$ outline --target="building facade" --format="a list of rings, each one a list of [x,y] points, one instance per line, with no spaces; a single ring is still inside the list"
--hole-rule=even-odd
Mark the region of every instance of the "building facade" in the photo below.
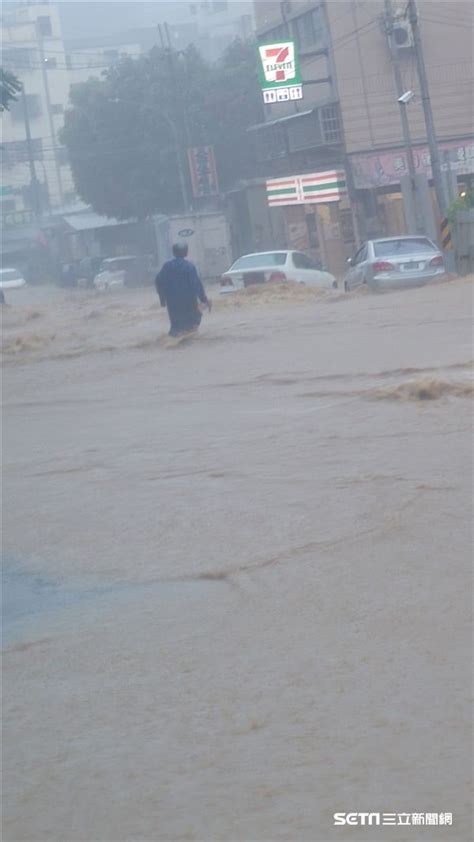
[[[321,175],[327,171],[344,170],[347,192],[336,201],[295,203],[285,207],[289,244],[299,248],[315,248],[335,273],[340,273],[358,238],[406,231],[400,184],[407,167],[391,53],[387,36],[384,0],[323,0],[314,3],[307,0],[255,0],[257,37],[260,44],[294,39],[300,58],[304,98],[294,102],[279,102],[265,106],[265,124],[254,127],[257,153],[265,178],[291,178],[302,174]],[[454,0],[449,5],[435,0],[417,1],[436,130],[441,152],[445,151],[461,182],[470,180],[473,171],[472,44],[472,9],[465,0]],[[417,171],[432,177],[410,26],[395,1],[392,5],[402,30],[397,52],[404,87],[416,96],[407,108]]]
[[[0,197],[2,232],[1,245],[2,263],[21,267],[31,279],[59,278],[61,263],[75,257],[73,238],[65,237],[67,213],[79,224],[80,214],[88,209],[78,201],[65,147],[61,143],[61,132],[72,86],[93,77],[100,77],[102,73],[125,55],[135,57],[142,52],[141,44],[131,43],[118,45],[99,42],[98,47],[79,43],[72,48],[63,38],[59,4],[47,2],[8,2],[3,6],[1,65],[15,74],[23,85],[23,92],[2,115],[2,164]]]
[[[2,66],[12,71],[22,82],[24,92],[2,117],[3,145],[2,176],[2,216],[6,228],[30,221],[75,200],[74,185],[65,150],[60,143],[59,135],[69,97],[69,80],[58,12],[56,4],[44,3],[5,4],[2,18]]]

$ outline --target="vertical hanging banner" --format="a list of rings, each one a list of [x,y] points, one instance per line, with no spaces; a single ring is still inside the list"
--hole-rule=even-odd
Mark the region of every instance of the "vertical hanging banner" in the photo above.
[[[188,149],[188,155],[194,198],[200,198],[210,196],[218,195],[219,191],[216,165],[213,146],[201,146]]]
[[[303,99],[303,89],[299,62],[295,42],[291,40],[258,45],[260,85],[262,89],[263,99],[266,104],[285,101]]]

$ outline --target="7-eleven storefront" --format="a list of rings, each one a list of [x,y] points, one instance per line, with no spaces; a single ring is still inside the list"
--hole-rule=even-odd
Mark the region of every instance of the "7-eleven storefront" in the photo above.
[[[336,277],[342,277],[347,269],[347,258],[354,253],[355,241],[350,207],[347,196],[346,179],[344,169],[339,169],[316,173],[310,173],[267,180],[266,185],[268,207],[273,208],[284,208],[288,247],[304,251],[321,260]]]

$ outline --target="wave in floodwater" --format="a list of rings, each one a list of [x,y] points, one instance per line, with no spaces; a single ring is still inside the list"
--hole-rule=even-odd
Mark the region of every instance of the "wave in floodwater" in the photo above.
[[[301,304],[310,303],[316,300],[336,297],[335,290],[308,286],[301,283],[287,281],[283,283],[261,284],[256,284],[218,298],[214,305],[218,309],[230,309],[253,308],[261,306],[269,306],[283,304]]]
[[[424,377],[420,377],[405,381],[401,383],[356,390],[321,390],[304,393],[299,396],[306,398],[339,397],[344,398],[351,397],[371,400],[414,401],[427,401],[440,399],[444,397],[471,398],[474,394],[474,385],[473,381],[449,380]]]
[[[4,354],[11,356],[40,350],[52,344],[56,338],[56,334],[22,334],[5,338],[2,344],[2,350]]]
[[[400,384],[388,386],[373,390],[372,397],[379,400],[419,401],[428,400],[435,400],[447,396],[463,398],[471,397],[474,393],[474,383],[471,381],[450,381],[433,378],[417,378]]]
[[[449,379],[440,375],[445,372],[471,368],[473,363],[469,361],[448,364],[441,368],[433,367],[418,368],[408,366],[403,368],[373,372],[339,372],[332,374],[293,376],[261,375],[250,383],[288,386],[319,381],[341,383],[341,388],[312,391],[299,395],[306,398],[333,397],[357,397],[374,400],[411,401],[430,401],[446,397],[469,398],[474,394],[474,385],[472,380]],[[23,330],[15,334],[4,336],[2,348],[5,362],[16,363],[46,360],[64,360],[94,354],[167,348],[167,337],[159,336],[158,332],[120,344],[110,337],[110,341],[74,332],[71,325],[61,325],[61,331],[40,333]],[[343,382],[351,383],[363,379],[374,381],[380,378],[403,378],[407,375],[417,375],[389,385],[379,385],[356,389],[345,389]],[[125,315],[132,321],[151,315],[156,305],[126,313],[122,310],[114,310],[115,315],[121,318]],[[16,315],[16,325],[26,326],[27,322],[33,322],[44,315],[39,311],[32,310]],[[254,341],[255,337],[228,335],[220,336],[196,336],[197,341],[228,340]],[[99,319],[106,315],[103,310],[88,310],[80,315],[80,320]],[[287,285],[276,285],[268,294],[277,296]],[[238,388],[247,382],[238,380],[230,384],[216,384],[220,386],[231,385]],[[302,287],[303,295],[312,294],[316,291]],[[326,290],[315,290],[324,294]]]

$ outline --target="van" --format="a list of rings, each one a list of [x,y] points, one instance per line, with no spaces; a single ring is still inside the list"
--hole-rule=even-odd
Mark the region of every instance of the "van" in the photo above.
[[[102,290],[111,288],[136,287],[147,286],[153,284],[154,276],[153,260],[151,256],[142,256],[126,255],[109,258],[103,260],[98,273],[94,279],[94,285],[97,289]]]

